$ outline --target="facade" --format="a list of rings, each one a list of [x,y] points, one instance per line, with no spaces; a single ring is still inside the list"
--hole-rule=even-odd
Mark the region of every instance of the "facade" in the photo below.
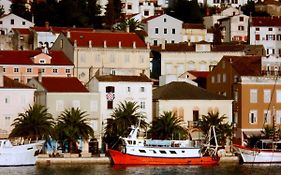
[[[73,62],[75,66],[74,70],[74,74],[78,79],[84,83],[86,83],[95,75],[107,75],[111,74],[120,75],[138,75],[141,73],[145,73],[149,78],[150,72],[150,50],[148,46],[134,33],[116,32],[68,32],[65,34],[61,34],[53,45],[52,50],[62,50],[69,58]]]
[[[232,16],[220,19],[219,20],[220,23],[223,28],[223,32],[222,30],[223,36],[223,42],[239,41],[240,42],[247,42],[248,38],[248,28],[249,22],[248,24],[249,17],[245,15],[241,14],[233,16]]]
[[[124,15],[129,15],[136,14],[140,12],[139,9],[139,0],[123,0],[125,1],[121,1],[122,5],[123,9],[122,7],[121,13],[126,14]]]
[[[209,38],[207,35],[207,30],[203,24],[187,23],[183,23],[182,32],[182,42],[198,42],[203,41],[212,42],[213,40],[213,38]]]
[[[1,17],[0,18],[0,31],[1,35],[6,35],[11,34],[12,27],[13,28],[29,28],[34,26],[34,23],[31,22],[14,14],[10,13],[10,14],[5,15]]]
[[[168,111],[172,111],[175,115],[183,120],[186,126],[191,127],[195,126],[198,121],[202,115],[207,115],[209,111],[219,111],[220,116],[225,114],[228,119],[226,122],[232,123],[232,100],[224,96],[215,94],[208,92],[204,89],[190,84],[186,82],[172,82],[160,87],[153,90],[153,118],[158,117],[164,113],[162,112]]]
[[[31,32],[29,29],[15,28],[12,29],[14,34],[13,35],[12,40],[13,50],[32,50]]]
[[[12,50],[8,51],[0,51],[0,64],[3,68],[3,74],[8,77],[12,79],[22,83],[26,83],[34,77],[38,76],[38,72],[42,72],[42,76],[65,77],[69,76],[73,76],[73,65],[71,62],[62,51],[47,51],[49,50],[35,51],[30,50],[28,51],[17,51]]]
[[[280,55],[281,53],[281,29],[280,31],[281,23],[281,18],[279,17],[252,17],[250,20],[250,33],[249,31],[250,37],[250,44],[255,45],[263,45],[266,51],[266,55],[275,54]]]
[[[102,133],[106,123],[107,119],[111,118],[112,113],[114,108],[117,108],[120,103],[124,103],[125,101],[129,101],[136,102],[140,107],[139,112],[146,116],[146,120],[149,124],[152,120],[152,83],[150,79],[145,75],[143,74],[139,76],[132,76],[110,75],[96,76],[89,82],[89,86],[88,88],[90,92],[99,93],[99,104],[100,118],[99,123],[100,129],[100,133]]]
[[[151,44],[152,45],[158,45],[166,43],[178,43],[182,41],[182,34],[181,36],[183,22],[166,14],[162,14],[164,15],[152,16],[143,20],[142,22],[144,25],[144,30],[147,32],[148,36],[147,42]]]
[[[248,1],[246,0],[207,0],[206,3],[208,4],[205,4],[212,7],[213,6],[221,7],[225,6],[238,7],[242,6],[246,4],[247,4]]]
[[[224,95],[234,100],[233,105],[233,121],[235,125],[234,142],[242,143],[246,135],[250,136],[255,135],[259,135],[266,125],[272,126],[274,121],[278,128],[281,120],[281,107],[279,99],[281,84],[280,77],[279,79],[276,75],[280,74],[280,61],[278,57],[244,56],[237,57],[231,56],[225,56],[210,73],[207,80],[207,87],[208,91]]]
[[[33,102],[35,89],[23,84],[22,84],[7,77],[3,75],[3,68],[4,67],[0,66],[0,138],[8,138],[9,135],[12,129],[11,125],[16,118],[18,117],[19,113],[22,113],[26,111],[29,107],[30,106],[28,105],[33,106]]]

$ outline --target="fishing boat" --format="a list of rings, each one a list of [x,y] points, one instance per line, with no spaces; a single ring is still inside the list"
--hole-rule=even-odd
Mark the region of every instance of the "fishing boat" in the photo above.
[[[127,138],[121,138],[122,144],[121,149],[117,150],[109,149],[109,153],[112,159],[113,164],[118,165],[215,165],[219,163],[219,158],[217,155],[217,151],[218,147],[214,127],[211,128],[209,132],[210,134],[211,130],[214,132],[216,146],[212,146],[209,144],[203,147],[199,146],[194,146],[191,140],[161,140],[143,139],[136,137],[139,129],[138,127],[134,128],[134,126]]]
[[[35,165],[37,158],[38,154],[42,148],[44,141],[39,141],[35,143],[34,143],[19,145],[13,146],[9,139],[1,139],[0,142],[0,166],[20,166]]]
[[[281,141],[275,141],[272,139],[260,139],[257,144],[257,148],[249,148],[245,146],[237,145],[233,145],[237,152],[240,156],[244,164],[245,163],[281,163]]]

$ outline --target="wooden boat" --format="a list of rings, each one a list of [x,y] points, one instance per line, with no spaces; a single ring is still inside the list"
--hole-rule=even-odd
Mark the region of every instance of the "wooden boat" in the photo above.
[[[233,145],[239,155],[244,163],[281,163],[281,141],[275,141],[271,139],[261,139],[257,145],[258,145],[258,148],[248,148],[244,146],[238,145]]]
[[[122,142],[122,146],[121,150],[114,150],[110,149],[109,152],[113,162],[113,164],[120,165],[183,165],[215,165],[219,163],[219,158],[217,155],[217,146],[213,147],[210,145],[206,146],[204,150],[202,147],[192,145],[192,141],[188,140],[160,140],[142,139],[138,139],[137,136],[138,128],[132,128],[132,130],[129,135],[129,136],[125,138],[121,138]]]
[[[39,141],[39,142],[15,146],[11,144],[11,142],[7,139],[4,139],[0,140],[0,166],[18,166],[35,165],[37,158],[37,156],[39,152],[42,148],[44,141]]]

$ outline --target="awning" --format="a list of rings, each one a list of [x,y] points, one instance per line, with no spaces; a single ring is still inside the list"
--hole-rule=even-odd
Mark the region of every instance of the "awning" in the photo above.
[[[244,139],[247,139],[254,136],[261,136],[262,135],[261,131],[243,131],[243,135]]]
[[[201,140],[205,138],[203,132],[199,130],[197,130],[190,132],[190,133],[192,140]]]

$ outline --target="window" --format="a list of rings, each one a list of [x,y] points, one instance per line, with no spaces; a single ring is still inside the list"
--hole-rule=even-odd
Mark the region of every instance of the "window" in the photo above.
[[[226,81],[226,74],[224,72],[223,77],[223,83],[227,82]]]
[[[258,34],[256,34],[255,37],[256,40],[260,40],[260,35]]]
[[[14,68],[14,72],[19,72],[19,68]]]
[[[159,29],[157,28],[155,28],[155,34],[158,34],[159,33]]]
[[[128,10],[131,10],[132,9],[132,5],[130,4],[128,4],[127,7]]]
[[[131,88],[129,87],[127,87],[127,92],[131,92]]]
[[[256,31],[260,31],[260,28],[256,28]]]
[[[15,78],[12,80],[19,82],[19,78]]]
[[[140,108],[143,109],[145,109],[145,102],[143,100],[140,104]]]
[[[275,35],[271,34],[267,34],[266,36],[266,40],[275,40]]]
[[[244,17],[239,17],[239,21],[242,22],[244,21]]]
[[[281,103],[281,90],[277,90],[276,93],[276,101],[277,103]]]
[[[199,111],[197,110],[193,110],[193,121],[198,121],[199,119]]]
[[[2,20],[1,22],[0,20],[0,24],[3,24]]]
[[[213,75],[211,78],[211,82],[214,83],[215,83],[215,77]]]
[[[269,124],[270,122],[270,115],[271,117],[270,111],[266,110],[264,110],[264,122],[265,124]]]
[[[3,67],[3,72],[6,72],[6,68]]]
[[[14,23],[14,19],[10,19],[12,20],[10,21],[12,26]]]
[[[257,103],[257,89],[250,89],[250,103]]]
[[[268,31],[273,31],[273,28],[268,28]]]
[[[238,30],[240,31],[244,31],[244,26],[238,26]]]
[[[107,101],[107,109],[113,109],[113,101]]]
[[[40,59],[39,62],[40,64],[44,64],[45,63],[45,59]]]
[[[139,150],[140,153],[146,153],[146,151],[144,150]]]
[[[70,73],[70,69],[65,69],[65,73]]]
[[[27,72],[31,73],[32,72],[32,68],[27,68]]]
[[[170,153],[172,154],[176,154],[176,151],[171,150]]]
[[[22,21],[22,25],[25,25],[27,23],[24,21]]]
[[[264,103],[269,103],[271,98],[271,90],[267,89],[265,90],[264,91]]]
[[[164,34],[167,34],[167,28],[164,28]]]
[[[163,20],[165,23],[167,21],[165,17]]]
[[[250,124],[254,124],[257,123],[257,110],[251,110],[249,114],[249,122]]]
[[[5,104],[9,104],[10,102],[10,97],[6,96],[5,99]]]
[[[219,74],[217,74],[217,83],[220,83],[221,81],[221,75]]]
[[[156,39],[155,41],[154,39],[153,44],[153,45],[157,45],[158,44]]]
[[[57,69],[53,69],[53,73],[58,73],[58,70]]]
[[[175,29],[173,28],[172,30],[172,34],[175,34]]]
[[[45,69],[42,68],[40,69],[41,73],[45,73]]]
[[[167,151],[163,150],[158,151],[162,154],[166,154],[166,152]]]
[[[143,88],[142,86],[140,89],[141,92],[144,92],[145,90],[144,86]]]
[[[144,11],[144,16],[149,16],[149,11],[147,10]]]
[[[64,109],[64,101],[62,100],[56,100],[56,111],[63,111]]]

